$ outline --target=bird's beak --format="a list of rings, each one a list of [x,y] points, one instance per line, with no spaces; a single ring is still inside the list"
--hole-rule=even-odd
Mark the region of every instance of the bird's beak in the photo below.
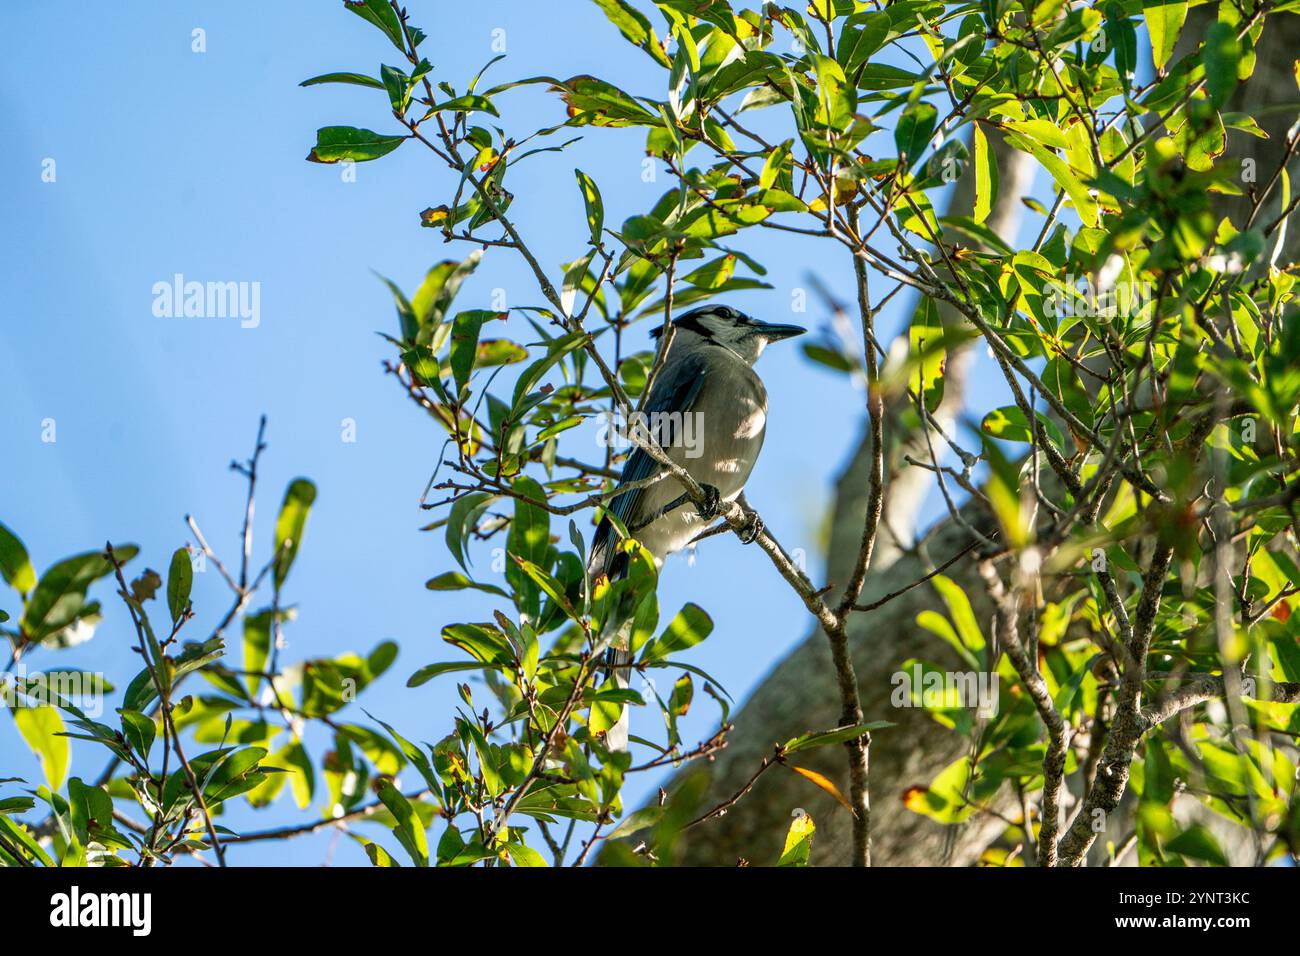
[[[808,330],[797,325],[787,324],[773,324],[763,323],[758,326],[756,331],[770,342],[778,341],[804,334]]]

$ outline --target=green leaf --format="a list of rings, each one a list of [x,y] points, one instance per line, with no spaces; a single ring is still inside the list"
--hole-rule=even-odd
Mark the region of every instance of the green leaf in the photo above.
[[[388,868],[400,868],[400,864],[379,844],[369,841],[363,841],[365,851],[373,866]]]
[[[497,586],[475,582],[459,571],[448,571],[434,577],[426,582],[426,588],[435,591],[451,591],[469,589],[474,589],[504,597],[510,597],[505,591]]]
[[[625,0],[593,0],[609,20],[629,42],[643,50],[662,66],[669,67],[671,62],[657,38],[648,18]]]
[[[391,726],[385,722],[376,718],[367,711],[367,715],[381,724],[400,749],[402,753],[419,771],[429,788],[435,792],[439,789],[437,777],[429,758],[423,749],[401,735]]]
[[[1214,160],[1224,152],[1226,147],[1226,132],[1219,114],[1206,101],[1194,101],[1187,106],[1187,120],[1177,127],[1173,142],[1190,169],[1206,172],[1213,168]],[[1194,226],[1192,241],[1199,249],[1204,239],[1196,235]],[[1212,225],[1212,218],[1207,225]]]
[[[849,373],[855,370],[858,366],[853,359],[834,348],[815,343],[806,343],[800,347],[804,355],[812,361],[841,373]]]
[[[188,550],[184,548],[179,548],[174,552],[169,568],[167,584],[167,602],[173,625],[177,624],[189,606],[193,577],[193,568]]]
[[[383,89],[384,85],[381,81],[366,75],[349,72],[334,72],[320,75],[303,81],[298,85],[305,87],[330,83],[341,83]]]
[[[932,781],[928,788],[912,787],[904,792],[904,804],[909,810],[929,817],[941,823],[950,824],[964,822],[976,809],[964,795],[971,773],[971,762],[970,757],[962,756],[942,770]]]
[[[274,585],[277,590],[281,588],[295,560],[310,510],[316,498],[316,487],[309,479],[297,478],[287,488],[275,529],[275,552],[273,573]]]
[[[796,810],[793,815],[793,819],[787,834],[782,854],[776,866],[782,867],[808,867],[813,837],[816,828],[812,817],[804,811]]]
[[[576,623],[580,624],[582,620],[580,615],[569,600],[561,583],[535,563],[512,554],[511,557],[520,569],[554,601],[558,604],[568,617]]]
[[[924,296],[913,315],[909,329],[910,359],[913,369],[909,377],[909,388],[919,396],[923,396],[926,408],[932,413],[938,409],[944,394],[944,372],[947,352],[944,343],[944,332],[935,300],[931,297]]]
[[[581,190],[586,210],[586,215],[590,233],[590,240],[593,245],[600,245],[603,228],[604,214],[603,202],[598,188],[594,181],[589,176],[579,169],[575,169],[575,174]]]
[[[1206,86],[1211,101],[1216,108],[1223,108],[1238,84],[1238,69],[1241,53],[1235,27],[1223,21],[1217,21],[1210,26],[1206,34],[1202,55]]]
[[[969,599],[962,587],[945,575],[939,574],[931,578],[931,583],[944,602],[964,646],[972,652],[977,652],[987,646]]]
[[[1102,657],[1099,652],[1081,663],[1068,680],[1062,683],[1053,699],[1054,705],[1058,712],[1068,715],[1075,698],[1079,691],[1085,678],[1090,674],[1095,663]]]
[[[809,0],[807,7],[809,14],[824,23],[829,23],[833,21],[835,17],[835,5],[834,0]]]
[[[548,866],[544,858],[535,850],[521,843],[513,842],[506,843],[506,851],[513,866],[535,868]]]
[[[367,129],[342,126],[322,127],[317,131],[317,142],[306,158],[310,162],[329,164],[347,160],[358,162],[375,160],[391,152],[400,146],[407,137],[379,134]]]
[[[409,103],[408,93],[410,85],[409,77],[400,69],[387,65],[381,65],[381,77],[383,85],[388,94],[393,111],[399,115],[404,114]]]
[[[52,867],[56,864],[40,845],[30,834],[27,829],[0,813],[0,833],[8,837],[10,842],[26,851],[26,855],[30,860],[39,861],[44,867]]]
[[[78,842],[84,846],[93,841],[109,846],[130,847],[130,843],[113,826],[113,809],[112,798],[106,790],[99,786],[88,786],[80,778],[74,777],[68,781],[68,788],[70,816]]]
[[[508,563],[506,569],[507,580],[514,589],[516,604],[535,621],[541,611],[537,584],[528,571],[527,564],[541,568],[550,547],[549,514],[544,508],[531,504],[530,500],[545,501],[545,491],[533,478],[523,475],[515,479],[513,487],[521,497],[515,498],[514,513],[507,539],[507,553],[515,560]]]
[[[1019,406],[1011,405],[995,409],[986,414],[980,426],[985,433],[1002,440],[1029,443],[1034,439],[1028,422]],[[1036,412],[1037,420],[1042,423],[1048,435],[1059,449],[1064,449],[1064,439],[1057,425],[1041,413]]]
[[[406,45],[401,23],[388,0],[345,0],[344,4],[345,8],[380,29],[399,50],[406,52]]]
[[[246,747],[241,749],[227,748],[196,757],[191,763],[196,777],[200,782],[205,800],[210,807],[248,792],[265,782],[265,773],[257,766],[267,755],[267,749],[260,747]],[[182,771],[178,771],[169,778],[164,792],[165,796],[170,792],[174,798],[188,797],[188,786]]]
[[[187,642],[183,645],[181,654],[173,660],[171,670],[172,685],[180,678],[196,669],[221,658],[224,653],[224,645],[221,637],[214,637],[201,643]],[[128,686],[123,698],[123,708],[141,711],[158,695],[147,666],[135,676]]]
[[[668,704],[669,713],[674,717],[684,716],[688,712],[693,699],[694,687],[689,674],[683,674],[675,683]]]
[[[1177,854],[1211,863],[1218,866],[1228,866],[1229,862],[1214,835],[1202,825],[1192,825],[1165,844],[1164,849]]]
[[[477,111],[486,112],[495,116],[499,115],[497,108],[488,97],[474,94],[467,94],[433,105],[425,115],[424,120],[442,112],[448,112],[466,113]]]
[[[36,576],[23,543],[9,528],[0,522],[0,573],[8,584],[21,594],[25,595],[36,585]]]
[[[891,28],[890,19],[888,12],[866,13],[859,26],[851,20],[842,27],[836,49],[836,58],[843,68],[847,76],[852,77],[858,68],[868,62],[868,58],[882,46]]]
[[[475,363],[478,368],[492,367],[519,363],[527,359],[528,355],[527,350],[517,343],[506,339],[488,339],[479,341]]]
[[[505,787],[492,748],[480,728],[472,721],[458,721],[471,740],[478,755],[480,775],[489,794],[494,797],[499,796]]]
[[[1016,148],[1029,153],[1045,167],[1059,186],[1065,191],[1084,225],[1094,227],[1098,224],[1099,208],[1086,187],[1066,162],[1039,143],[1031,139],[1017,135],[1010,135],[1007,140]]]
[[[302,810],[310,806],[315,793],[316,780],[314,767],[310,758],[300,741],[295,740],[283,748],[276,756],[276,762],[285,764],[290,773],[290,782],[296,805]]]
[[[983,224],[997,199],[999,181],[996,158],[983,131],[977,122],[973,129],[974,167],[976,179],[976,192],[973,218],[976,223]]]
[[[962,233],[991,250],[995,251],[1007,256],[1014,255],[1014,250],[1004,240],[985,225],[977,222],[972,217],[954,216],[942,216],[939,221],[946,228]]]
[[[248,672],[245,677],[250,697],[256,699],[258,688],[263,678],[258,675],[265,671],[272,640],[273,612],[270,608],[256,613],[245,615],[243,623],[242,659],[244,670]]]
[[[1153,64],[1157,70],[1162,70],[1172,54],[1187,16],[1188,3],[1184,0],[1154,0],[1143,3],[1143,11],[1152,45]]]
[[[392,280],[376,273],[379,279],[387,286],[394,298],[399,320],[399,327],[402,339],[407,343],[414,343],[418,329],[418,324],[411,304],[402,291]]]
[[[669,624],[661,636],[647,646],[642,656],[641,664],[665,658],[674,652],[687,649],[705,640],[713,629],[713,623],[707,612],[694,603],[687,603]]]
[[[547,355],[528,366],[521,374],[516,383],[512,400],[512,410],[519,408],[523,400],[540,381],[549,369],[571,351],[581,346],[586,340],[588,334],[581,332],[572,332],[548,342]]]
[[[443,640],[467,652],[478,661],[487,664],[503,666],[514,662],[514,651],[509,641],[501,631],[491,625],[485,624],[453,624],[443,628],[441,634]]]
[[[826,731],[805,734],[788,740],[782,748],[786,755],[843,742],[883,728],[894,726],[890,721],[874,721]]]
[[[122,721],[123,732],[134,751],[146,762],[156,735],[157,728],[154,719],[138,711],[126,709],[122,709],[120,713]]]
[[[98,605],[86,605],[85,600],[87,590],[94,581],[113,573],[113,566],[103,552],[88,552],[61,561],[46,571],[36,585],[26,605],[21,623],[23,631],[31,641],[37,642],[54,634],[91,612],[97,612]],[[133,545],[114,546],[114,553],[119,564],[126,565],[138,552],[138,548]]]
[[[571,125],[590,125],[614,127],[641,126],[659,126],[662,122],[661,117],[645,108],[636,98],[609,83],[588,75],[578,75],[564,81],[554,80],[553,85],[559,89],[561,97],[572,109]]]
[[[813,59],[817,78],[820,109],[817,120],[836,130],[845,131],[853,121],[857,104],[856,87],[848,81],[842,68],[837,61],[827,56],[815,55]]]
[[[484,512],[496,498],[485,492],[476,492],[457,499],[450,508],[445,539],[448,550],[463,569],[468,570],[466,544],[471,530]]]
[[[761,173],[759,183],[760,190],[768,190],[775,185],[791,160],[791,150],[792,140],[786,140],[774,148],[768,155]]]
[[[48,786],[55,791],[61,787],[69,764],[70,751],[68,739],[62,735],[65,729],[63,721],[56,708],[49,706],[30,707],[24,706],[13,708],[14,718],[20,734],[28,745],[39,757]]]
[[[895,142],[900,157],[910,169],[924,152],[936,127],[938,111],[934,105],[924,101],[919,101],[908,106],[900,117],[895,132]]]
[[[498,669],[496,665],[475,661],[445,662],[428,665],[416,671],[407,681],[407,687],[417,687],[438,676],[447,673],[476,670],[494,670]]]
[[[478,340],[483,323],[488,320],[497,317],[498,313],[485,310],[468,310],[457,314],[452,323],[450,353],[450,363],[458,394],[462,395],[474,367],[478,351]]]
[[[657,824],[664,817],[664,809],[656,804],[638,810],[622,819],[616,827],[606,835],[605,840],[612,840],[631,836]]]
[[[411,301],[410,306],[418,327],[418,332],[414,337],[418,344],[437,347],[441,342],[435,336],[463,283],[475,270],[482,257],[481,251],[476,250],[463,261],[447,260],[435,264],[428,272]]]
[[[1042,119],[1031,119],[1022,121],[1006,120],[1002,125],[1025,137],[1052,149],[1068,149],[1070,145],[1066,135],[1057,124]]]

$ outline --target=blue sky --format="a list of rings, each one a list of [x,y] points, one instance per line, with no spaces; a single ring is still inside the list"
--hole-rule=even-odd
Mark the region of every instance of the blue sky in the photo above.
[[[59,558],[118,540],[143,547],[133,569],[164,568],[172,551],[189,540],[182,516],[192,513],[221,557],[235,560],[244,485],[226,466],[248,454],[260,414],[270,417],[255,540],[264,561],[283,488],[298,474],[314,479],[320,492],[286,596],[299,607],[284,660],[368,650],[383,639],[400,641],[402,652],[391,672],[360,703],[413,739],[436,740],[448,732],[455,691],[449,678],[407,691],[404,679],[420,665],[456,656],[437,636],[443,624],[483,617],[487,597],[430,593],[423,582],[454,565],[418,503],[443,438],[380,370],[390,350],[374,331],[396,331],[390,299],[371,269],[412,290],[432,263],[469,252],[418,226],[418,211],[447,200],[451,183],[429,153],[409,144],[343,182],[338,168],[303,162],[318,126],[345,124],[395,132],[383,92],[345,86],[298,88],[303,78],[340,69],[372,73],[397,54],[380,33],[332,2],[122,3],[4,4],[0,26],[15,42],[0,61],[0,91],[9,147],[0,154],[0,288],[0,375],[5,393],[0,423],[0,518],[23,538],[39,573]],[[662,72],[620,38],[593,4],[486,1],[452,5],[410,0],[413,21],[426,29],[435,75],[460,87],[493,55],[493,30],[503,30],[507,56],[489,75],[496,82],[538,74],[596,73],[641,94],[662,96]],[[789,344],[771,348],[758,366],[771,392],[767,444],[748,491],[770,528],[788,549],[804,549],[816,578],[822,517],[835,475],[858,436],[864,397],[846,378],[810,364]],[[665,566],[660,601],[667,615],[689,599],[710,609],[715,635],[685,658],[714,674],[740,700],[810,627],[805,611],[758,551],[726,535]],[[511,176],[517,224],[547,269],[581,255],[587,230],[572,170],[580,166],[598,180],[612,225],[648,208],[670,183],[661,166],[656,183],[642,182],[643,133],[582,130],[583,140],[562,153],[536,158]],[[845,301],[852,298],[850,261],[802,238],[752,230],[736,244],[768,265],[772,291],[742,293],[726,301],[765,319],[820,327],[829,317],[811,292],[806,314],[791,314],[792,293],[813,271]],[[157,318],[151,289],[178,272],[190,280],[261,283],[260,325],[242,329],[236,319]],[[122,687],[137,667],[126,611],[100,586],[108,611],[93,641],[62,653],[42,652],[29,663],[103,670]],[[514,306],[541,302],[530,276],[508,251],[491,249],[458,300],[461,307],[483,307],[495,288]],[[558,100],[534,88],[507,94],[501,125],[517,136],[564,119]],[[330,837],[320,835],[281,845],[253,845],[233,851],[239,863],[318,864],[326,858]],[[214,623],[229,601],[217,573],[196,575],[193,635]],[[40,779],[39,766],[10,726],[0,728],[0,775]],[[233,829],[258,829],[306,819],[284,796],[270,810],[227,815]],[[718,710],[703,699],[685,722],[687,740],[711,733]],[[92,777],[103,764],[100,752],[76,745],[70,773]],[[332,862],[365,863],[358,846],[342,839]],[[645,776],[628,789],[633,803],[663,781]],[[191,52],[193,29],[206,30],[206,53]],[[356,422],[356,442],[341,441],[343,419]],[[57,441],[41,441],[44,420],[54,419]],[[906,304],[886,317],[886,331],[896,330]],[[55,160],[56,181],[41,181],[46,159]],[[647,711],[636,716],[644,732],[658,719]],[[0,606],[15,613],[16,597],[6,592]]]

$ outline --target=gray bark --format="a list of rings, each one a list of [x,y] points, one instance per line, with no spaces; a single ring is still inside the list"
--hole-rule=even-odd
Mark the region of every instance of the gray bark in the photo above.
[[[877,865],[969,864],[1005,824],[990,815],[977,816],[955,831],[904,808],[903,795],[910,786],[925,786],[938,771],[964,753],[968,741],[935,723],[923,710],[891,707],[892,677],[909,658],[957,662],[946,644],[914,624],[922,609],[943,609],[932,588],[922,585],[874,612],[854,615],[848,629],[866,720],[891,720],[897,725],[874,735],[871,748],[872,860]],[[676,786],[685,774],[706,773],[710,779],[701,809],[724,802],[741,787],[777,743],[806,732],[837,726],[840,706],[826,636],[818,629],[779,664],[736,715],[728,746],[708,767],[689,767],[669,786]],[[759,864],[773,863],[780,854],[791,813],[798,807],[810,812],[818,827],[811,861],[822,866],[847,863],[853,821],[845,809],[802,777],[779,767],[765,773],[752,791],[725,815],[688,830],[679,840],[680,862],[687,865],[731,865],[742,857]],[[911,547],[919,509],[934,480],[930,471],[905,464],[904,455],[923,460],[929,456],[921,434],[900,435],[894,414],[887,429],[887,492],[882,533],[862,597],[863,604],[910,584],[931,569]],[[868,492],[872,444],[864,417],[862,435],[837,483],[826,564],[828,582],[843,584],[860,542]],[[994,136],[1000,175],[999,197],[987,223],[999,236],[1015,235],[1034,168],[1028,156],[1008,149]],[[945,395],[936,417],[950,428],[961,407],[966,376],[973,356],[967,351],[950,356],[945,372]],[[829,747],[801,754],[796,762],[826,775],[847,793],[846,761],[841,747]],[[941,563],[970,543],[964,531],[945,522],[921,549],[933,563]],[[974,562],[959,561],[947,573],[966,589],[982,619],[989,615]],[[973,175],[958,181],[949,208],[966,212],[973,206]]]
[[[897,725],[874,735],[871,749],[872,857],[876,865],[964,865],[974,861],[1005,824],[985,814],[954,830],[905,809],[902,798],[909,787],[926,785],[938,770],[963,754],[966,743],[918,710],[890,707],[891,676],[909,657],[951,661],[947,646],[914,624],[921,609],[942,609],[931,588],[923,585],[875,612],[856,617],[849,631],[867,720],[890,719]],[[818,630],[778,664],[734,719],[737,727],[727,748],[709,768],[687,767],[682,774],[706,773],[710,780],[703,807],[723,802],[747,780],[776,743],[805,732],[835,725],[839,704],[825,638]],[[758,864],[773,862],[779,854],[792,811],[806,809],[818,824],[812,862],[822,865],[845,863],[852,823],[845,809],[795,774],[775,767],[725,816],[686,831],[679,844],[683,864],[730,865],[742,857]],[[1292,63],[1300,42],[1300,16],[1270,16],[1259,44],[1255,74],[1235,94],[1229,108],[1254,116],[1270,137],[1266,141],[1230,130],[1226,158],[1255,160],[1256,189],[1264,189],[1281,160],[1295,111],[1270,108],[1295,101]],[[917,509],[931,485],[927,471],[898,465],[903,456],[897,447],[891,450],[884,529],[863,602],[909,584],[928,570],[914,553],[906,553]],[[837,485],[827,559],[829,582],[842,578],[859,542],[871,448],[864,432]],[[1032,167],[1023,156],[999,149],[1001,192],[989,224],[998,235],[1013,237]],[[843,753],[835,746],[799,756],[798,763],[821,772],[842,787],[846,784]],[[967,544],[963,531],[946,521],[935,530],[925,549],[933,562],[941,562]],[[981,621],[991,614],[973,562],[959,561],[947,574],[965,588]],[[958,408],[967,357],[954,357],[942,417],[951,417]],[[1199,42],[1214,10],[1206,7],[1192,9],[1183,42]],[[1280,212],[1280,190],[1276,185],[1255,224],[1266,227]],[[1300,230],[1290,231],[1278,264],[1294,261],[1300,249]],[[969,207],[969,183],[961,182],[952,208]],[[1293,156],[1287,167],[1293,182],[1300,181],[1300,163]],[[1222,213],[1237,214],[1245,200],[1229,200]]]

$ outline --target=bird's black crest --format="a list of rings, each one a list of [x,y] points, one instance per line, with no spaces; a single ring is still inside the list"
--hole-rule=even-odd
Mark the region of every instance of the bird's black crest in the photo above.
[[[724,317],[741,320],[744,316],[729,307],[723,306],[709,306],[693,310],[673,320],[673,325],[678,328],[692,331],[708,339],[712,339],[712,333],[700,320],[701,316],[712,313],[718,314]],[[649,333],[652,339],[658,340],[662,336],[664,329],[663,324],[657,324]]]

